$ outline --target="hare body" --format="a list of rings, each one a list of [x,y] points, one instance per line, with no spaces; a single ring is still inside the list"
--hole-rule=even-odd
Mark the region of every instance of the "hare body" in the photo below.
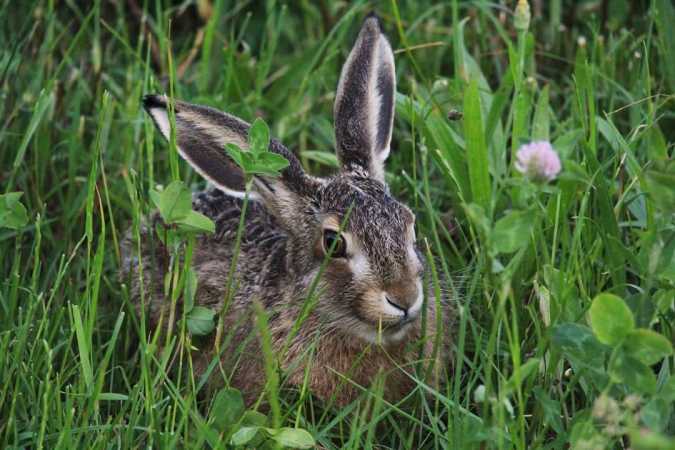
[[[195,355],[198,375],[203,373],[211,362],[220,359],[232,385],[243,391],[249,403],[256,399],[265,384],[263,360],[255,325],[254,302],[258,302],[267,314],[273,350],[292,387],[307,386],[316,397],[344,404],[353,400],[380,374],[385,377],[385,397],[394,401],[412,389],[414,362],[424,360],[428,363],[447,354],[453,313],[446,298],[434,299],[433,290],[426,287],[423,259],[415,246],[414,217],[410,209],[393,198],[384,181],[384,162],[389,152],[393,120],[395,81],[393,54],[376,18],[370,16],[364,23],[356,43],[344,67],[337,92],[335,110],[337,153],[343,169],[332,177],[321,179],[306,174],[293,154],[273,139],[269,150],[286,158],[290,164],[278,178],[255,175],[235,275],[237,288],[229,305],[224,305],[237,230],[242,210],[243,175],[221,148],[229,142],[247,149],[248,123],[208,107],[174,101],[177,147],[182,156],[216,187],[193,195],[193,208],[215,221],[216,233],[198,238],[193,255],[193,267],[199,279],[194,303],[223,313],[223,340],[217,346],[212,335]],[[163,295],[163,280],[167,269],[166,252],[152,235],[153,225],[143,229],[140,259],[130,238],[125,243],[123,277],[131,281],[133,302],[140,311],[142,303],[151,326],[167,320],[169,304]],[[146,109],[164,136],[169,136],[168,98],[150,95],[143,100]],[[214,370],[210,380],[215,387],[224,381],[220,371]],[[144,283],[138,281],[142,269]]]

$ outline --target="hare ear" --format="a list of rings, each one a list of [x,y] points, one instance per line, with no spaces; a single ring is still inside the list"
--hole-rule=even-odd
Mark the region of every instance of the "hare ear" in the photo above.
[[[176,143],[179,154],[201,175],[226,193],[240,198],[245,190],[243,173],[239,168],[227,155],[224,148],[228,142],[245,149],[247,145],[248,124],[233,116],[223,113],[211,108],[174,101]],[[167,97],[159,95],[146,95],[143,99],[143,105],[159,130],[166,139],[170,140],[170,125]]]
[[[344,171],[365,170],[373,178],[384,181],[384,162],[389,155],[394,115],[395,71],[393,52],[389,43],[381,30],[379,20],[375,15],[370,15],[364,22],[355,44],[342,70],[337,90],[334,113],[337,153]]]
[[[237,197],[243,197],[245,188],[244,174],[225,152],[225,145],[229,143],[235,144],[244,150],[248,149],[248,132],[250,125],[240,119],[212,108],[174,100],[175,126],[176,140],[178,152],[192,167],[206,179],[228,194]],[[272,211],[281,215],[284,205],[290,206],[289,198],[311,197],[315,194],[317,181],[306,175],[295,155],[279,142],[273,139],[270,142],[269,150],[282,156],[289,161],[289,166],[282,170],[280,179],[255,175],[252,198],[263,201]],[[149,113],[157,127],[166,139],[170,139],[170,125],[167,97],[158,95],[146,95],[143,100],[144,109]]]

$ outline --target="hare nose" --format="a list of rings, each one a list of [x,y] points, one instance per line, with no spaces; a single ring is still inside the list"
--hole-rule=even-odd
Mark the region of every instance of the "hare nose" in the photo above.
[[[405,317],[409,316],[408,315],[409,308],[405,307],[398,303],[394,302],[389,296],[385,296],[386,300],[389,304],[390,305],[399,310],[403,312],[404,316]]]

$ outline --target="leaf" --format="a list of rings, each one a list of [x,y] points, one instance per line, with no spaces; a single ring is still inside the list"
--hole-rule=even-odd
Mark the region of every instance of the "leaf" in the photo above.
[[[160,203],[160,192],[156,190],[152,189],[151,189],[149,193],[149,196],[151,200],[157,209],[159,209]]]
[[[661,386],[659,393],[659,397],[669,402],[675,402],[675,375],[671,375]]]
[[[205,307],[200,306],[196,306],[187,314],[187,326],[189,331],[194,335],[208,335],[215,327],[214,319],[215,315],[215,311]]]
[[[639,163],[636,159],[630,146],[615,125],[609,118],[606,120],[600,117],[596,117],[596,126],[601,135],[605,138],[617,155],[626,160],[626,168],[629,175],[636,178],[642,170]]]
[[[193,309],[194,305],[194,300],[198,285],[198,278],[195,270],[190,267],[187,272],[186,277],[184,289],[183,299],[184,309],[187,314]]]
[[[246,172],[247,166],[247,159],[245,159],[246,152],[236,145],[231,143],[225,144],[225,149],[227,153],[230,157],[236,164],[236,165],[242,169]]]
[[[509,379],[506,384],[508,391],[513,391],[527,379],[538,367],[540,363],[540,358],[531,358],[521,365],[513,374]]]
[[[670,213],[675,210],[675,161],[672,161],[666,165],[665,163],[661,169],[646,170],[644,173],[644,190],[648,192],[653,203],[665,212]]]
[[[629,334],[624,344],[624,348],[629,355],[649,366],[655,364],[664,358],[671,355],[673,351],[672,345],[669,340],[660,334],[648,329],[636,329]]]
[[[670,309],[675,309],[675,289],[661,289],[656,292],[653,297],[655,304],[656,302],[658,313],[664,314]]]
[[[608,371],[610,375],[614,380],[625,384],[635,391],[646,394],[655,394],[657,385],[656,382],[656,377],[653,371],[646,365],[622,351],[618,351],[612,361]]]
[[[551,399],[551,398],[545,390],[538,386],[533,389],[536,399],[544,414],[544,422],[553,428],[558,434],[563,433],[563,424],[561,418],[561,406],[559,401]]]
[[[250,171],[250,173],[261,173],[273,175],[277,175],[280,170],[287,167],[289,163],[287,159],[277,153],[267,152],[257,155],[254,166]]]
[[[673,403],[665,399],[661,398],[658,395],[653,398],[640,409],[640,419],[649,429],[660,432],[665,430],[673,410]]]
[[[485,139],[478,86],[476,78],[472,78],[470,82],[464,98],[464,136],[466,143],[466,155],[472,198],[473,201],[483,207],[485,211],[490,211],[491,188],[490,183],[488,156],[488,151]]]
[[[339,163],[336,154],[331,152],[321,151],[313,151],[310,150],[302,152],[302,157],[316,162],[323,165],[333,168],[339,168]]]
[[[648,158],[652,160],[660,160],[664,161],[668,159],[668,143],[663,133],[657,123],[653,123],[646,131],[648,141],[647,148],[648,154]]]
[[[14,169],[18,168],[22,163],[29,144],[35,132],[42,121],[45,114],[54,102],[55,96],[53,92],[42,89],[39,94],[37,101],[32,106],[32,115],[29,124],[22,132],[22,140],[16,152],[16,155],[13,164]]]
[[[657,28],[658,32],[657,36],[659,44],[658,49],[663,72],[667,74],[666,79],[669,84],[671,93],[675,90],[675,34],[672,27],[675,22],[675,8],[670,0],[655,0],[653,3],[653,15]]]
[[[261,427],[257,426],[251,427],[243,427],[238,430],[233,435],[230,440],[231,445],[236,446],[242,446],[254,439]]]
[[[577,449],[582,448],[583,443],[596,439],[599,434],[597,431],[592,419],[590,418],[588,409],[578,412],[573,419],[572,425],[568,440],[572,449]],[[603,448],[601,445],[599,448]]]
[[[311,434],[304,429],[284,427],[278,430],[268,429],[271,439],[286,447],[299,448],[303,449],[307,448],[311,448],[315,446],[315,441]]]
[[[572,153],[575,148],[584,135],[584,130],[577,128],[567,131],[558,137],[552,144],[553,146],[559,154],[561,158],[565,159],[569,157]],[[567,166],[567,161],[564,165]]]
[[[242,169],[243,169],[245,173],[250,173],[252,169],[255,164],[255,156],[247,151],[243,151],[241,154],[242,164]]]
[[[19,229],[25,226],[28,222],[28,217],[26,208],[18,199],[24,194],[21,192],[12,192],[10,193],[0,195],[0,227],[4,227],[12,229]]]
[[[91,341],[87,339],[87,333],[84,327],[79,305],[72,305],[71,310],[73,325],[77,340],[77,346],[79,354],[79,366],[81,367],[82,373],[86,388],[90,392],[93,390],[94,376],[91,363],[91,353],[92,355]]]
[[[209,417],[215,427],[221,432],[228,430],[238,423],[245,411],[245,407],[242,394],[239,390],[232,388],[223,388],[217,393],[209,414]]]
[[[176,221],[177,224],[180,224],[182,229],[189,232],[202,232],[215,233],[215,223],[208,217],[198,212],[191,210],[185,217]]]
[[[191,191],[186,187],[182,181],[172,181],[159,195],[159,209],[162,217],[166,223],[172,223],[187,216],[192,209]]]
[[[486,215],[485,210],[481,206],[473,203],[463,205],[466,214],[469,219],[481,236],[485,236],[488,235],[490,228],[490,222]]]
[[[496,250],[502,253],[511,253],[527,245],[530,240],[530,236],[535,220],[535,214],[530,211],[513,211],[498,220],[491,235],[493,244]]]
[[[267,417],[263,414],[257,411],[250,410],[245,411],[241,420],[242,425],[247,426],[265,426],[267,422]]]
[[[549,139],[550,118],[549,114],[549,87],[547,84],[539,95],[539,97],[535,109],[532,127],[532,139],[536,141],[543,140],[548,141]]]
[[[270,137],[269,129],[266,123],[260,118],[256,118],[251,126],[249,130],[249,151],[255,155],[262,153],[267,152],[269,147]]]
[[[607,352],[605,347],[599,342],[588,327],[573,323],[566,323],[552,326],[551,336],[552,343],[557,347],[572,361],[582,366],[595,371],[604,370],[605,357]]]
[[[591,327],[600,342],[613,346],[621,343],[634,328],[634,318],[632,313],[624,301],[620,298],[612,294],[604,293],[595,297],[590,308],[589,312]]]
[[[500,121],[504,110],[509,102],[513,88],[513,78],[510,71],[503,76],[498,89],[494,94],[486,120],[485,127],[486,142],[493,142],[493,149],[495,145],[493,141],[493,137],[496,129],[501,126]],[[499,164],[503,167],[497,173],[502,174],[505,168],[504,158],[499,154],[493,150],[492,155],[493,160],[499,160]],[[506,145],[504,141],[503,145]]]
[[[671,438],[659,433],[646,429],[636,427],[628,431],[628,436],[631,444],[630,448],[637,450],[675,450],[675,439]]]
[[[512,152],[514,156],[518,148],[529,140],[529,128],[532,105],[533,94],[530,88],[523,83],[521,83],[521,87],[515,96],[513,110],[512,136],[511,138]]]
[[[214,449],[223,447],[221,443],[223,439],[218,431],[213,428],[209,427],[205,425],[202,425],[199,430],[202,438],[210,445],[204,448],[212,448]]]
[[[155,232],[156,236],[160,241],[165,246],[169,249],[176,249],[180,246],[181,240],[178,232],[174,229],[165,226],[160,220],[155,223]]]
[[[118,401],[125,401],[129,399],[128,395],[117,393],[115,393],[109,392],[99,393],[98,398],[99,400]]]

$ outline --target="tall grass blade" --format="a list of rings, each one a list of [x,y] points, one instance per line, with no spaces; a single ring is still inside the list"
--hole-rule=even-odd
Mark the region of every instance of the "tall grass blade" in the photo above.
[[[477,81],[474,77],[469,83],[464,99],[464,134],[466,146],[466,157],[471,188],[472,200],[489,212],[491,208],[491,190],[488,157],[488,151],[485,138],[478,85]]]

